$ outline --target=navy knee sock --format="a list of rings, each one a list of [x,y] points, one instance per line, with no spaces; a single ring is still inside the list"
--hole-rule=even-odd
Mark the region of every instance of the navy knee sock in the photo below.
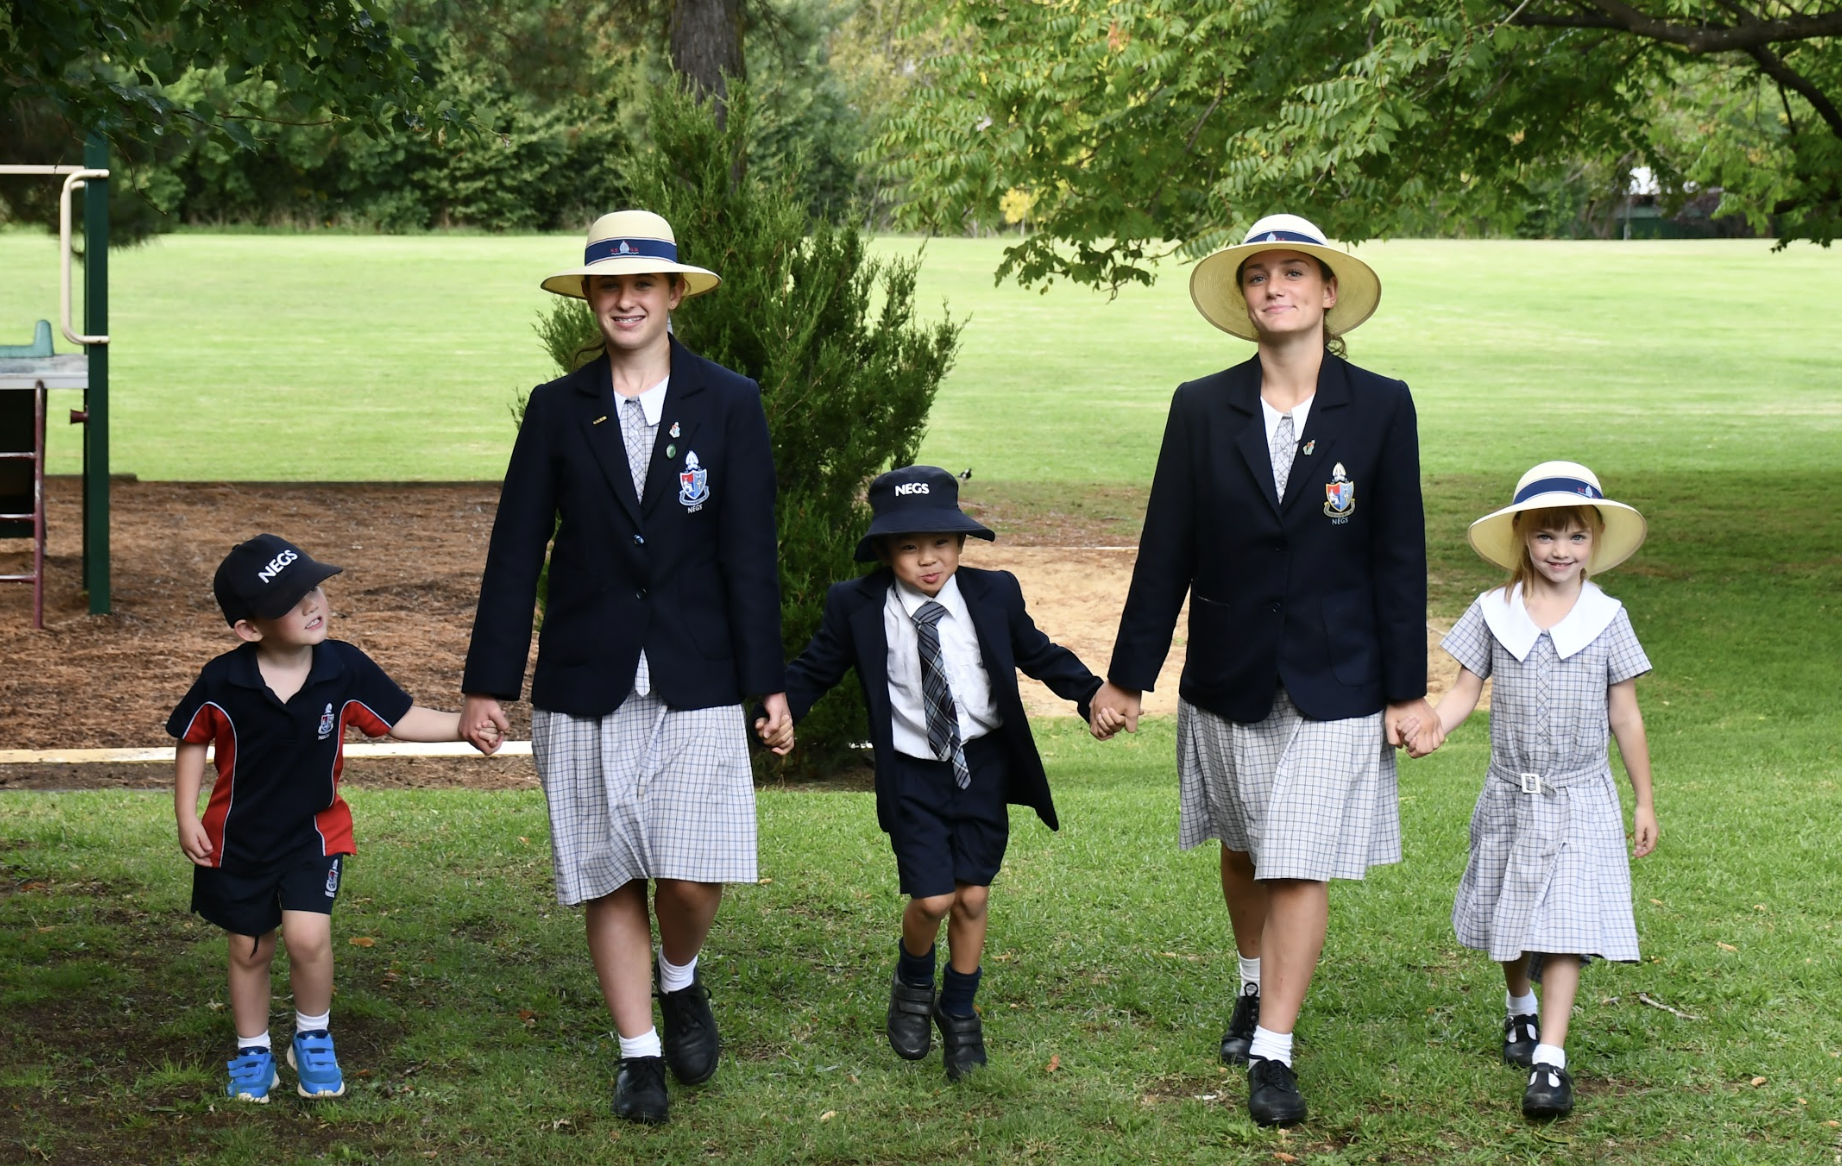
[[[961,974],[949,964],[945,971],[943,984],[939,1000],[939,1008],[948,1016],[963,1017],[974,1015],[974,1001],[982,973],[982,968],[968,974]]]
[[[936,962],[935,947],[931,945],[925,954],[918,956],[910,954],[902,940],[898,939],[898,950],[899,954],[897,976],[906,986],[932,988],[935,981]]]

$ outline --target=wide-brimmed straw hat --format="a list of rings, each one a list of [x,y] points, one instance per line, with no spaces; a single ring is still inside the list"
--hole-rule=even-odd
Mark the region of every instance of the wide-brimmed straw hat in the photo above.
[[[1514,516],[1521,511],[1586,505],[1596,508],[1604,520],[1604,530],[1596,540],[1586,573],[1595,576],[1627,560],[1643,543],[1647,530],[1645,520],[1634,507],[1606,498],[1596,476],[1585,466],[1569,461],[1547,461],[1532,468],[1519,479],[1511,505],[1476,520],[1468,529],[1468,538],[1475,551],[1488,561],[1512,571],[1521,563],[1522,542],[1513,528]]]
[[[1325,262],[1338,282],[1338,300],[1325,317],[1332,334],[1341,336],[1366,321],[1378,305],[1381,289],[1379,277],[1365,262],[1346,252],[1330,247],[1322,231],[1309,221],[1297,215],[1277,214],[1264,217],[1251,226],[1243,243],[1223,248],[1202,259],[1191,272],[1190,293],[1199,312],[1217,328],[1246,339],[1257,340],[1259,336],[1249,316],[1239,279],[1240,268],[1248,258],[1263,251],[1283,249],[1305,253]]]
[[[670,224],[661,216],[644,210],[624,210],[602,216],[588,228],[583,265],[553,275],[542,281],[542,289],[561,295],[584,299],[583,278],[595,274],[680,273],[684,279],[686,299],[714,289],[722,280],[712,271],[680,262],[677,244]]]
[[[880,474],[869,487],[868,500],[875,516],[855,551],[855,559],[860,562],[876,561],[878,540],[885,535],[957,533],[992,541],[996,534],[960,510],[958,503],[958,481],[950,471],[934,466],[908,466]]]

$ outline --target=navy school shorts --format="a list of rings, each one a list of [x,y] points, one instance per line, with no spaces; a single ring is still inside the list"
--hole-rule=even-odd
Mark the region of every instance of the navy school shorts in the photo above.
[[[300,911],[330,914],[342,880],[344,856],[312,856],[297,862],[282,863],[258,873],[228,872],[219,868],[195,867],[191,910],[213,924],[233,934],[261,937],[280,926],[283,911]]]
[[[897,862],[900,891],[915,899],[952,893],[959,883],[988,887],[1000,870],[1009,839],[1007,753],[1000,734],[994,732],[967,743],[964,747],[971,778],[969,788],[961,791],[954,782],[952,763],[920,759],[896,752],[892,767],[896,797],[896,823],[889,836]]]

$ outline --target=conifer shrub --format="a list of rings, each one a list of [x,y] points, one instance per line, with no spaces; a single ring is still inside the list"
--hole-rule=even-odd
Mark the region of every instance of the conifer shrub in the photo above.
[[[673,225],[683,261],[716,271],[724,281],[715,291],[685,302],[673,318],[674,333],[688,349],[757,380],[761,388],[775,457],[783,637],[789,661],[818,628],[828,585],[865,571],[852,554],[870,518],[863,494],[876,473],[914,461],[936,392],[955,358],[961,325],[949,318],[927,323],[916,317],[917,259],[873,259],[859,231],[812,216],[794,173],[769,183],[748,174],[749,98],[744,86],[730,89],[726,124],[720,129],[709,109],[684,93],[663,89],[652,100],[649,112],[651,150],[640,155],[624,178],[634,206],[660,213]],[[865,738],[865,714],[859,686],[849,680],[818,704],[799,728],[799,744],[783,769],[805,776],[832,771],[852,757],[851,745]],[[536,325],[541,343],[566,373],[602,351],[601,336],[580,300],[560,299]],[[762,766],[777,768],[771,754],[758,754]]]

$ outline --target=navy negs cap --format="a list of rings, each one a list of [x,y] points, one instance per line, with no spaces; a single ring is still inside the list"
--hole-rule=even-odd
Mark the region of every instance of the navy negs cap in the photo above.
[[[252,618],[279,619],[325,579],[341,572],[342,568],[314,560],[298,547],[277,535],[264,533],[235,546],[221,563],[214,577],[214,593],[227,621],[233,628],[238,621]]]
[[[934,466],[911,466],[885,472],[872,482],[867,495],[875,517],[856,548],[855,559],[861,563],[877,560],[877,541],[884,535],[928,533],[962,533],[990,541],[996,539],[993,532],[961,511],[957,502],[958,480],[950,472]]]

